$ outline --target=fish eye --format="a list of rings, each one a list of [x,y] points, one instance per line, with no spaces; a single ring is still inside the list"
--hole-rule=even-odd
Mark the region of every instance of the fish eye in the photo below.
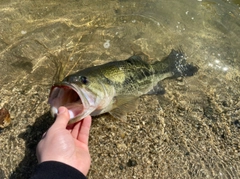
[[[81,76],[80,79],[82,83],[86,85],[88,82],[87,77],[83,76]]]

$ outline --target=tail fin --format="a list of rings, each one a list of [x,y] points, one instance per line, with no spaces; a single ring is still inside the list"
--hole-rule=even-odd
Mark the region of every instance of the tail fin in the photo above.
[[[176,78],[184,76],[192,76],[198,71],[198,67],[191,64],[187,63],[186,58],[181,50],[175,51],[177,50],[172,49],[171,53],[164,59],[162,61],[158,61],[153,64],[153,69],[154,67],[155,72],[166,73],[171,72],[173,78]]]

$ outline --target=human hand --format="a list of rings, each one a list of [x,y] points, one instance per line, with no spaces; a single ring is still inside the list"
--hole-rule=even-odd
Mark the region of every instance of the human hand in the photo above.
[[[86,176],[90,168],[91,160],[89,151],[88,146],[88,142],[89,134],[91,123],[91,116],[88,116],[79,122],[67,127],[68,122],[70,118],[68,111],[65,107],[60,107],[57,117],[55,122],[43,136],[42,140],[39,143],[37,147],[37,154],[38,162],[41,163],[45,161],[56,161],[64,163],[73,167],[80,171]]]

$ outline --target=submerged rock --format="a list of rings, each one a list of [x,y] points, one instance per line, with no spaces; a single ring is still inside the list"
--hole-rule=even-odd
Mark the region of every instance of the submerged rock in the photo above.
[[[10,124],[11,120],[10,115],[8,110],[4,108],[1,108],[0,111],[0,128],[4,128],[8,126]]]
[[[137,163],[135,160],[129,159],[128,163],[127,161],[127,166],[130,167],[134,167],[138,164]]]

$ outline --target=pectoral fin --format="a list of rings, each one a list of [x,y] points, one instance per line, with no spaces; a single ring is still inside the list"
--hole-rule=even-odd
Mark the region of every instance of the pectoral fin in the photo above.
[[[112,116],[118,119],[120,119],[125,120],[126,118],[127,113],[131,112],[136,109],[136,108],[138,104],[138,98],[137,96],[129,95],[123,95],[125,96],[121,96],[115,97],[114,107],[115,105],[114,109],[109,112]]]
[[[165,89],[164,88],[160,83],[159,81],[157,85],[153,87],[154,88],[150,90],[147,94],[151,95],[155,95],[158,94],[163,95],[165,93]]]

